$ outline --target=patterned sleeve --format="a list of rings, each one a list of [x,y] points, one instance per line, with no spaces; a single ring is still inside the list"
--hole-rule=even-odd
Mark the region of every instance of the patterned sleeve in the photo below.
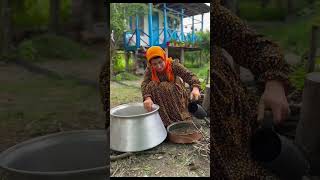
[[[198,87],[200,91],[201,86],[200,83],[200,82],[196,75],[186,68],[183,65],[176,61],[174,61],[172,65],[172,69],[175,75],[180,77],[193,88],[194,87]]]
[[[150,85],[151,82],[152,84],[151,77],[151,71],[149,67],[147,67],[147,68],[144,75],[144,80],[142,81],[141,88],[143,100],[144,100],[148,97],[151,97],[152,99],[150,89],[151,88]]]
[[[259,86],[263,89],[266,81],[271,80],[278,80],[283,83],[286,93],[289,84],[288,75],[290,71],[289,65],[285,62],[284,57],[278,45],[252,30],[242,21],[237,17],[233,15],[230,11],[215,2],[211,7],[212,17],[211,21],[213,26],[212,42],[216,45],[227,50],[234,59],[236,63],[250,70],[257,78]]]

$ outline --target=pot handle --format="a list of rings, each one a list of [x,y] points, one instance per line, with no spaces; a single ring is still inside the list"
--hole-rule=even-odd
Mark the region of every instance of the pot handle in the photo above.
[[[264,118],[263,118],[261,123],[261,127],[265,129],[270,129],[274,130],[273,116],[272,112],[268,111],[265,111],[264,114]]]

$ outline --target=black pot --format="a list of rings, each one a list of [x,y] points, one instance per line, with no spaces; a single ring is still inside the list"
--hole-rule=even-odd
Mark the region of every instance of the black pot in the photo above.
[[[279,176],[284,179],[301,179],[303,175],[308,175],[309,167],[310,167],[309,162],[301,150],[294,142],[283,136],[277,133],[274,129],[273,121],[271,115],[266,114],[265,118],[262,123],[262,126],[252,135],[251,140],[251,154],[252,158],[260,162],[268,169],[272,171]]]
[[[200,119],[202,119],[206,117],[207,115],[206,111],[204,110],[202,106],[195,102],[190,102],[188,105],[188,111],[197,118]]]

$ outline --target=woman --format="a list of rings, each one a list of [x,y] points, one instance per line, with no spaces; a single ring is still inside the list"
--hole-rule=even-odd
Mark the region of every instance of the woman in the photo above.
[[[288,105],[286,97],[289,81],[288,82],[289,65],[285,63],[283,55],[277,45],[259,34],[250,29],[237,17],[220,5],[218,1],[214,1],[211,5],[211,21],[212,25],[211,44],[213,49],[212,70],[213,79],[211,94],[211,112],[214,119],[211,126],[211,176],[217,179],[267,179],[278,178],[251,158],[249,145],[251,135],[258,126],[260,121],[263,117],[264,109],[268,108],[272,110],[275,123],[279,124],[285,119],[288,113]],[[239,75],[235,72],[227,62],[226,58],[222,54],[222,48],[226,50],[233,58],[236,63],[249,69],[254,74],[258,81],[259,86],[263,93],[260,99],[255,99],[252,95],[248,95],[247,89],[242,86]]]
[[[153,46],[148,49],[146,53],[146,57],[148,64],[141,87],[145,110],[152,111],[152,105],[155,104],[159,105],[159,114],[165,126],[167,126],[174,122],[181,121],[191,120],[191,116],[188,110],[189,97],[192,100],[198,100],[200,93],[200,83],[198,79],[192,72],[188,70],[182,65],[178,62],[166,57],[165,51],[161,47],[157,46]],[[181,79],[185,82],[189,84],[192,88],[191,96],[189,96],[184,84]]]

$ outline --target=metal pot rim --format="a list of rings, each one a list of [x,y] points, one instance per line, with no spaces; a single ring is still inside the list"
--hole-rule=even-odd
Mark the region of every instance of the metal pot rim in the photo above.
[[[121,118],[128,118],[137,117],[146,116],[154,113],[158,111],[159,107],[159,105],[155,104],[153,104],[153,110],[150,112],[149,112],[142,114],[126,116],[118,115],[113,114],[118,110],[125,108],[129,106],[142,106],[143,108],[143,103],[126,103],[128,104],[123,104],[115,107],[110,110],[110,115],[114,117]]]
[[[102,173],[107,167],[107,165],[96,167],[84,169],[75,170],[57,171],[35,171],[23,170],[9,167],[5,164],[4,163],[0,163],[0,169],[3,169],[11,172],[28,175],[50,176],[73,175],[92,173]],[[4,158],[5,156],[6,155],[11,153],[17,150],[18,149],[23,147],[29,144],[35,143],[39,141],[45,140],[56,137],[64,135],[80,134],[87,133],[104,133],[107,131],[98,129],[93,129],[95,130],[78,130],[64,131],[45,135],[37,137],[24,141],[13,146],[0,153],[0,159]]]

